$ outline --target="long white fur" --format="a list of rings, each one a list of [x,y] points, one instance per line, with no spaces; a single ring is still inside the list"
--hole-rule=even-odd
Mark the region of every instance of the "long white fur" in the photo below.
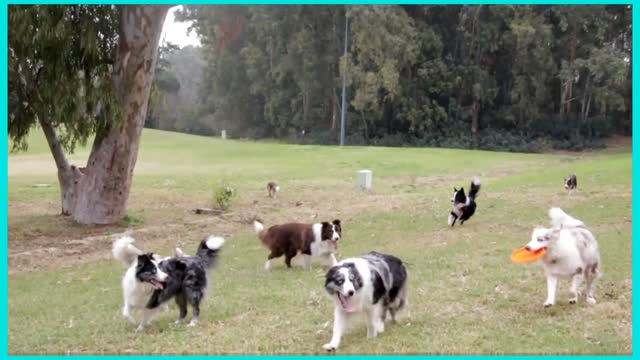
[[[330,262],[330,266],[336,265],[337,261],[334,252],[334,248],[332,242],[340,240],[340,236],[336,230],[334,224],[331,224],[332,230],[332,236],[331,241],[322,241],[322,237],[321,233],[322,229],[322,223],[316,223],[312,225],[312,229],[314,236],[314,241],[310,244],[311,251],[311,255],[305,257],[305,267],[309,270],[311,262],[311,256],[319,256],[322,256],[328,258]]]
[[[206,240],[206,246],[211,250],[215,250],[219,249],[223,246],[225,241],[224,238],[217,236],[208,236]]]
[[[135,325],[136,323],[132,313],[135,310],[142,310],[142,319],[137,329],[138,332],[143,329],[153,318],[157,313],[167,308],[167,306],[163,306],[148,310],[145,306],[155,288],[147,282],[141,282],[136,279],[137,256],[143,253],[141,250],[134,246],[135,239],[129,236],[124,236],[113,242],[112,252],[115,258],[120,261],[128,267],[122,280],[124,304],[122,314],[129,322]],[[162,279],[169,276],[157,267],[157,262],[153,261],[157,269],[157,276]]]
[[[376,336],[380,333],[384,332],[385,325],[382,319],[382,313],[384,310],[381,300],[377,304],[373,304],[373,287],[371,275],[371,269],[368,262],[362,258],[346,258],[335,265],[340,265],[349,262],[354,264],[362,279],[362,286],[350,299],[350,303],[353,307],[353,312],[346,312],[343,308],[336,296],[332,296],[334,303],[334,312],[333,331],[331,341],[323,346],[324,350],[331,351],[336,349],[340,346],[341,339],[355,317],[362,315],[366,316],[367,328],[367,336],[371,338]],[[346,275],[341,291],[345,293],[355,288],[353,284]],[[349,271],[345,269],[343,271]]]
[[[594,294],[595,282],[601,275],[601,264],[598,243],[591,231],[586,228],[583,222],[572,217],[559,208],[551,208],[549,212],[552,228],[537,227],[532,231],[531,241],[526,245],[532,252],[544,247],[548,249],[540,262],[544,270],[547,281],[547,300],[543,303],[545,307],[555,305],[557,284],[560,278],[571,278],[571,283],[570,291],[572,295],[568,302],[576,304],[579,294],[579,288],[583,280],[586,280],[586,302],[594,305],[596,301]],[[595,271],[592,269],[595,263]],[[581,268],[581,272],[576,271]]]

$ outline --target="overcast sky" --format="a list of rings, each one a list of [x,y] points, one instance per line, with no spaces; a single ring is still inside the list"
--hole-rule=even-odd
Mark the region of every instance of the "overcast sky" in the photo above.
[[[190,45],[199,46],[200,42],[194,30],[187,36],[187,30],[191,22],[175,22],[174,12],[182,6],[177,6],[170,9],[168,13],[165,21],[161,38],[161,43],[163,39],[168,42],[170,42],[182,48],[182,47]]]

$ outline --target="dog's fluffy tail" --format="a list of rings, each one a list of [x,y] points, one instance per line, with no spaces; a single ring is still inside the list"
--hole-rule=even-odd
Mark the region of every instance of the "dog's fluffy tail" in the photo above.
[[[221,250],[225,242],[224,238],[217,236],[210,235],[205,238],[201,243],[198,249],[196,256],[200,257],[207,265],[208,267],[212,267],[215,264]]]
[[[134,246],[135,239],[127,235],[125,235],[115,240],[112,247],[112,251],[114,258],[122,262],[127,267],[131,266],[137,257],[139,255],[143,254],[142,250],[141,250]]]
[[[573,227],[584,226],[583,222],[579,220],[574,218],[566,213],[560,208],[554,207],[555,208],[550,208],[548,214],[550,218],[552,227]]]
[[[266,233],[264,225],[260,221],[256,220],[253,221],[254,230],[258,236],[258,237],[262,242],[263,244],[268,245],[265,241],[265,235]]]
[[[480,179],[476,177],[474,177],[471,182],[471,184],[469,194],[469,198],[475,199],[477,196],[480,190],[481,186]]]

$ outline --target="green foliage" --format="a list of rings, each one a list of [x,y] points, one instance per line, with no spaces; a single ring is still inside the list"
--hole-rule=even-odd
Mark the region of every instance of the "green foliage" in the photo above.
[[[232,204],[232,200],[236,195],[236,190],[230,185],[228,181],[224,180],[218,180],[212,182],[213,201],[214,207],[225,211],[229,210]]]
[[[574,144],[578,147],[596,145],[601,137],[617,132],[629,134],[631,101],[631,19],[629,6],[492,6],[488,5],[334,6],[186,6],[179,16],[184,20],[194,20],[194,30],[201,34],[205,61],[198,119],[208,119],[192,127],[211,132],[226,129],[232,137],[274,137],[294,142],[335,144],[338,140],[342,75],[347,75],[347,137],[349,144],[381,144],[471,147],[489,149],[538,149],[555,144]],[[345,15],[350,19],[348,56],[343,58]]]
[[[111,69],[114,59],[119,25],[117,8],[110,5],[45,5],[14,5],[9,7],[8,22],[9,33],[8,72],[9,108],[8,131],[13,144],[13,150],[27,149],[26,136],[31,128],[35,126],[38,119],[49,122],[58,129],[60,142],[69,151],[73,151],[77,142],[84,145],[90,135],[109,124],[119,112],[118,101],[111,85]]]

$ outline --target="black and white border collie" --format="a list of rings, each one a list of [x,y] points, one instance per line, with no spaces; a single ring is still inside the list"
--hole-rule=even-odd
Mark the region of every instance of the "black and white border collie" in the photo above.
[[[456,220],[460,219],[460,226],[475,213],[476,208],[476,204],[475,200],[477,196],[481,186],[480,180],[477,178],[473,178],[470,186],[470,190],[468,196],[465,195],[465,192],[463,187],[458,190],[454,186],[454,193],[451,201],[453,204],[448,220],[448,225],[453,226],[455,225]]]
[[[577,187],[577,178],[575,174],[573,174],[566,178],[564,180],[564,188],[569,191],[568,192],[570,195]]]
[[[199,316],[199,306],[204,296],[208,281],[208,269],[212,267],[224,242],[223,238],[210,236],[201,242],[195,256],[186,256],[181,250],[176,249],[177,257],[167,257],[163,258],[153,253],[145,253],[133,245],[135,241],[131,236],[124,236],[114,241],[112,250],[113,256],[128,267],[122,280],[124,302],[123,315],[129,322],[135,325],[136,321],[133,316],[133,311],[138,310],[142,312],[142,318],[137,329],[139,331],[149,324],[161,309],[167,309],[166,302],[174,296],[180,310],[179,322],[185,318],[187,313],[187,302],[193,306],[193,317],[189,327],[197,324]]]
[[[336,350],[353,317],[360,314],[364,314],[367,320],[367,336],[371,338],[384,331],[386,317],[388,312],[394,322],[396,314],[407,302],[407,271],[401,260],[396,257],[375,252],[371,252],[367,255],[357,258],[348,258],[331,267],[326,274],[325,285],[326,292],[334,301],[334,311],[333,332],[331,341],[323,346],[324,350],[331,351]]]
[[[265,230],[264,224],[257,220],[254,221],[254,229],[262,243],[271,251],[265,264],[265,270],[270,271],[272,259],[285,255],[285,263],[287,267],[291,268],[291,261],[297,254],[304,254],[305,268],[309,269],[311,265],[311,257],[324,257],[328,259],[333,266],[337,261],[334,254],[337,252],[338,243],[341,238],[341,221],[337,219],[330,223],[326,222],[312,224],[290,223],[278,225],[274,225]]]

